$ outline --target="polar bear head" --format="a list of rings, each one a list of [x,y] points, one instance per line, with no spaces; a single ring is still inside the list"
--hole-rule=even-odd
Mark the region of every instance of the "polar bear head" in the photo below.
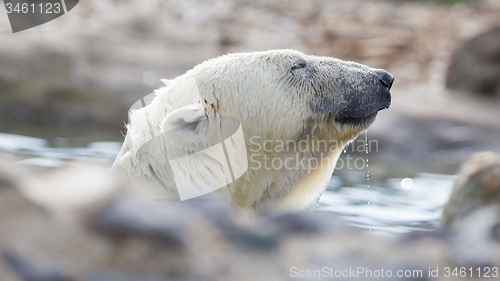
[[[294,50],[272,50],[264,52],[230,54],[206,61],[176,79],[169,81],[167,86],[156,91],[156,96],[150,104],[132,113],[126,143],[115,163],[128,173],[147,178],[148,170],[164,185],[169,185],[173,182],[170,167],[156,168],[142,162],[141,157],[134,157],[125,164],[124,155],[129,147],[136,147],[144,143],[146,127],[155,135],[162,135],[163,139],[141,151],[142,155],[158,157],[169,147],[176,147],[191,153],[211,147],[227,138],[241,127],[244,137],[244,149],[247,155],[238,154],[248,169],[230,186],[220,191],[233,205],[243,209],[258,211],[279,205],[286,209],[299,209],[308,207],[320,194],[330,177],[340,152],[345,145],[370,126],[379,111],[388,108],[391,102],[390,89],[394,79],[387,71],[328,57],[310,56]],[[203,186],[214,173],[214,163],[208,164],[197,158],[191,165],[207,167],[195,181],[203,181]],[[264,167],[268,159],[288,165]],[[311,159],[317,161],[315,167],[303,167],[303,162],[311,163]],[[296,149],[299,142],[305,144],[302,148]]]
[[[188,127],[195,130],[200,122],[209,117],[208,112],[233,117],[244,123],[245,133],[256,136],[267,136],[283,140],[294,139],[302,135],[305,128],[312,125],[328,131],[336,138],[351,137],[365,130],[374,121],[378,111],[388,108],[391,102],[390,90],[394,77],[384,70],[376,69],[354,62],[348,62],[328,57],[310,56],[294,50],[275,50],[264,52],[232,54],[213,59],[199,65],[189,72],[188,78],[193,79],[195,90],[199,95],[198,107],[191,105],[174,113],[166,120],[168,125],[178,125],[180,135],[176,135],[174,130],[169,130],[171,139],[188,146],[191,137],[200,140],[205,136],[187,136]],[[176,87],[175,82],[185,83],[185,81],[173,81],[170,87]]]

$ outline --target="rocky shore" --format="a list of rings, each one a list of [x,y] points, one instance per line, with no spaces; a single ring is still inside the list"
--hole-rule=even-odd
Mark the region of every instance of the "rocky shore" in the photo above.
[[[338,277],[354,277],[364,280],[377,277],[381,279],[430,280],[477,280],[480,274],[494,276],[495,268],[500,265],[500,202],[474,202],[476,208],[453,212],[460,216],[460,220],[449,220],[445,227],[429,232],[414,232],[396,237],[380,235],[349,227],[332,213],[286,213],[256,218],[240,218],[219,201],[191,201],[187,203],[145,200],[133,184],[122,182],[103,167],[82,163],[37,173],[1,160],[0,165],[0,280],[135,280],[287,280],[310,276],[315,279]],[[498,175],[498,156],[480,155],[464,163],[455,187],[455,196],[463,189],[497,191],[500,187]],[[478,165],[478,159],[495,159],[492,164]],[[448,204],[457,204],[457,197]],[[454,268],[458,268],[458,275],[453,275]],[[475,180],[478,175],[486,180]]]

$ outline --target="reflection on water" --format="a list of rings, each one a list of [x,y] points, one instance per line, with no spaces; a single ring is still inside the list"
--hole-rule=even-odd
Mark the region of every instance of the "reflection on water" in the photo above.
[[[15,155],[22,159],[17,163],[40,166],[51,167],[58,167],[66,164],[70,160],[87,160],[105,163],[112,163],[121,148],[122,143],[116,142],[91,142],[85,147],[72,148],[64,147],[66,141],[62,138],[55,139],[54,143],[59,144],[63,147],[50,147],[48,141],[38,138],[29,137],[10,134],[0,133],[0,150],[7,154]]]
[[[388,233],[400,233],[415,230],[429,230],[435,228],[439,221],[443,207],[449,196],[455,177],[456,176],[414,172],[414,176],[397,178],[393,176],[388,177],[371,172],[370,185],[368,189],[366,182],[366,173],[346,170],[336,171],[320,201],[316,210],[335,212],[345,219],[353,226]],[[21,164],[49,167],[59,167],[65,165],[72,160],[88,160],[111,164],[121,148],[121,142],[92,142],[84,147],[68,148],[66,138],[56,138],[50,146],[48,141],[43,139],[0,133],[0,151],[7,155],[16,156]],[[376,164],[370,160],[370,170],[377,170]]]
[[[364,184],[356,184],[349,187],[342,178],[334,176],[327,190],[323,195],[317,210],[324,211],[331,211],[337,213],[353,225],[358,227],[395,233],[408,232],[414,230],[427,230],[434,229],[437,225],[441,216],[442,209],[449,197],[456,176],[439,174],[419,173],[411,178],[413,185],[408,189],[402,188],[407,180],[403,178],[389,178],[381,181],[381,186],[370,185],[370,189]]]

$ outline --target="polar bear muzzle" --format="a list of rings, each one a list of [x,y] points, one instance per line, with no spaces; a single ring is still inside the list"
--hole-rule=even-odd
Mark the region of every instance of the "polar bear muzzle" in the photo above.
[[[309,56],[306,60],[300,59],[291,66],[291,74],[288,80],[290,84],[296,86],[301,91],[314,94],[309,96],[309,102],[312,112],[321,116],[333,117],[337,123],[366,127],[374,121],[378,111],[389,108],[391,101],[390,89],[395,78],[388,72],[381,69],[376,69],[357,63],[344,61],[332,58]]]
[[[391,103],[391,96],[389,91],[393,84],[394,78],[390,73],[384,70],[378,70],[375,75],[379,77],[380,84],[372,87],[372,88],[356,94],[351,98],[344,108],[343,108],[336,114],[335,119],[338,123],[356,125],[365,127],[369,126],[374,121],[378,111],[389,108]]]

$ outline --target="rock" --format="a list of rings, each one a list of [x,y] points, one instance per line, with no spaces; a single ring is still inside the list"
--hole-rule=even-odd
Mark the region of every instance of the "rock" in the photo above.
[[[140,196],[127,196],[126,185],[116,178],[105,168],[87,163],[79,163],[79,165],[52,170],[43,174],[31,175],[25,172],[16,172],[24,175],[24,179],[12,175],[0,177],[15,183],[0,187],[0,250],[4,251],[4,259],[0,259],[0,280],[17,280],[13,276],[30,280],[82,280],[86,276],[92,280],[92,273],[104,271],[117,273],[115,280],[120,276],[127,275],[148,278],[149,275],[184,276],[191,269],[183,254],[177,250],[182,243],[181,234],[177,223],[165,219],[175,213],[158,210]],[[11,164],[10,170],[18,170],[23,166],[18,167]],[[109,279],[114,275],[106,275]]]
[[[121,128],[127,120],[128,110],[132,104],[161,85],[160,78],[170,78],[178,75],[204,60],[218,55],[212,47],[204,48],[200,30],[188,31],[184,23],[175,21],[175,11],[166,8],[164,13],[158,13],[158,5],[110,1],[101,1],[107,3],[102,6],[81,3],[73,10],[62,18],[39,28],[40,33],[34,32],[34,36],[10,36],[3,39],[9,41],[9,46],[4,45],[0,46],[0,89],[2,93],[0,108],[0,116],[27,122],[37,122],[48,126],[67,128],[76,126],[85,127],[110,127]],[[112,8],[111,17],[106,12],[106,5]],[[44,32],[44,28],[51,29],[49,33]]]
[[[296,234],[319,234],[322,229],[321,224],[319,220],[315,219],[317,216],[308,215],[304,213],[287,213],[283,214],[279,214],[272,217],[265,221],[261,227],[266,228],[270,228],[274,227],[279,229],[279,233],[283,235]]]
[[[9,251],[4,251],[2,254],[3,258],[6,262],[17,274],[22,280],[31,281],[70,281],[71,279],[64,274],[60,268],[52,265],[46,266],[42,266],[34,264],[33,261],[29,260],[15,252]]]
[[[236,221],[233,214],[227,209],[225,204],[222,203],[217,205],[202,205],[202,207],[195,207],[200,211],[202,211],[205,218],[209,219],[228,240],[236,245],[251,249],[262,250],[275,250],[279,243],[279,233],[276,228],[259,228],[251,227],[251,225],[239,224]]]
[[[123,191],[123,183],[114,178],[112,173],[108,171],[107,166],[82,162],[75,165],[69,165],[59,169],[51,170],[44,174],[27,178],[20,182],[20,189],[26,198],[56,215],[70,219],[77,218],[81,218],[87,216],[100,206],[105,205]]]
[[[156,208],[151,204],[137,197],[137,195],[128,193],[118,196],[106,205],[98,210],[91,220],[91,223],[96,227],[97,231],[119,238],[130,236],[142,236],[153,239],[159,239],[165,246],[181,250],[184,246],[182,227],[178,218],[175,218],[176,214],[161,208]]]
[[[84,163],[33,174],[26,167],[10,164],[0,160],[0,178],[0,248],[3,256],[0,260],[0,279],[37,281],[54,280],[88,281],[101,280],[152,280],[288,280],[301,270],[300,275],[326,273],[330,278],[362,269],[357,278],[368,279],[379,276],[381,280],[392,279],[398,274],[411,274],[409,280],[429,278],[428,268],[440,267],[440,276],[432,280],[447,280],[441,273],[445,266],[476,266],[495,265],[499,263],[499,212],[496,206],[464,214],[463,218],[445,231],[411,234],[405,237],[395,239],[348,227],[330,212],[288,213],[258,218],[241,218],[230,212],[228,208],[212,199],[185,204],[171,201],[148,201],[132,191],[133,183],[122,183],[107,170]],[[490,194],[495,188],[488,184],[497,178],[490,173],[496,170],[497,157],[487,154],[475,158],[473,168],[478,166],[490,172],[476,172],[467,170],[483,184],[485,194]],[[386,275],[380,276],[382,267]]]
[[[157,276],[151,275],[137,274],[133,274],[122,272],[112,272],[101,271],[92,273],[85,277],[82,281],[170,281],[170,280],[174,281],[178,281],[178,279],[175,280],[162,278]]]
[[[453,233],[451,257],[455,264],[468,267],[492,267],[500,264],[500,205],[483,207],[473,211],[461,221],[452,226],[454,229]]]
[[[476,124],[473,119],[467,122],[433,114],[427,117],[409,116],[392,112],[390,118],[384,118],[388,115],[381,116],[374,125],[367,133],[370,146],[370,153],[375,152],[377,157],[384,160],[384,165],[383,169],[387,170],[387,167],[404,172],[415,170],[429,172],[454,173],[458,165],[475,153],[486,151],[492,151],[500,154],[500,128],[495,126]],[[364,141],[362,135],[347,148],[350,155],[360,156],[366,153],[363,149],[360,153],[356,148],[360,147],[359,142]],[[405,164],[409,168],[404,169]]]
[[[21,160],[15,163],[20,164],[34,166],[36,167],[49,169],[52,168],[59,168],[68,165],[68,163],[61,160],[56,159],[39,157],[34,157],[36,158],[30,158]]]
[[[16,280],[13,271],[9,269],[10,266],[6,263],[6,259],[4,251],[11,248],[11,243],[10,239],[12,234],[17,235],[17,238],[22,237],[17,231],[24,228],[24,231],[29,231],[34,229],[25,226],[25,224],[30,221],[40,219],[40,214],[42,213],[42,209],[23,197],[18,188],[19,183],[23,176],[26,177],[30,173],[26,170],[15,166],[0,156],[0,254],[0,280]],[[16,260],[11,260],[11,263]]]
[[[464,92],[488,95],[500,96],[500,26],[497,26],[492,29],[478,35],[467,41],[453,53],[446,77],[446,86],[451,89],[458,90]]]
[[[12,163],[0,156],[0,192],[8,190],[10,190],[15,186],[18,184],[20,178],[22,178],[23,174],[24,171],[21,171],[21,169],[16,169],[12,167]]]
[[[458,178],[455,183],[449,200],[444,209],[440,225],[445,228],[449,227],[480,208],[491,205],[495,205],[500,206],[500,157],[496,154],[489,152],[475,154],[460,165],[458,172]]]

